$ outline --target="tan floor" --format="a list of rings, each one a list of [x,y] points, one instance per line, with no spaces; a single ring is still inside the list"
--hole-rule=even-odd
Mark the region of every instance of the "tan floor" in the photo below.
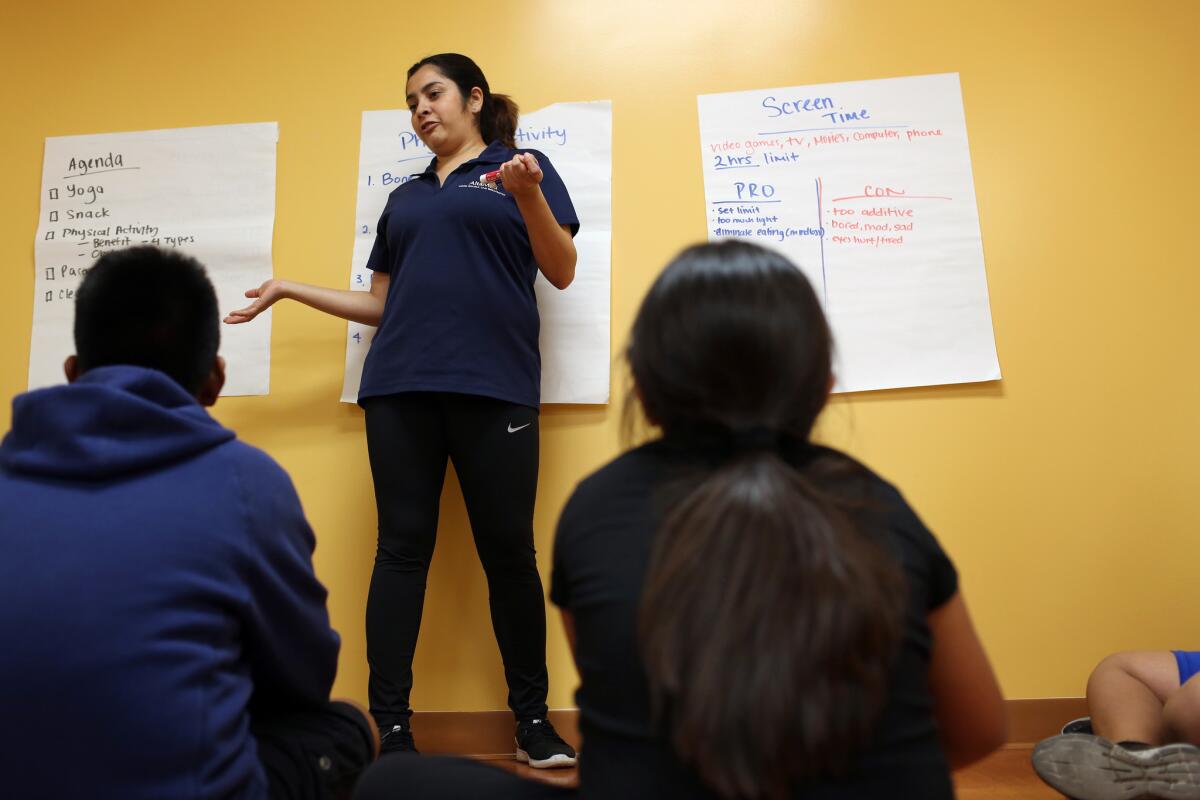
[[[1033,745],[1011,745],[976,764],[955,774],[955,782],[958,800],[1062,800],[1063,796],[1043,783],[1035,774],[1030,759]]]
[[[1001,750],[981,762],[955,774],[957,800],[1061,800],[1062,796],[1042,783],[1035,774],[1030,763],[1031,745],[1014,745]],[[574,786],[577,782],[576,769],[536,770],[511,759],[487,759],[489,763],[531,779],[561,786]]]

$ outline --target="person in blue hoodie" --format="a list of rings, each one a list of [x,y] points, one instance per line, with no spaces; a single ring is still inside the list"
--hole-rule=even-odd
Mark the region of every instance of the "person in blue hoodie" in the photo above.
[[[326,591],[312,570],[314,538],[287,473],[266,454],[242,442],[207,414],[224,382],[216,295],[200,263],[177,252],[140,247],[104,254],[89,271],[77,292],[74,334],[77,353],[66,360],[67,385],[31,391],[13,400],[12,428],[0,444],[0,765],[6,797],[23,798],[326,798],[344,795],[379,748],[374,726],[364,709],[329,699],[340,641],[327,619]]]

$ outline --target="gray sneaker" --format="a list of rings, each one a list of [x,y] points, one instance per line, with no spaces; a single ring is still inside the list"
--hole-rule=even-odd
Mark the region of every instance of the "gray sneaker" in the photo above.
[[[1098,736],[1082,734],[1065,734],[1043,740],[1035,747],[1032,757],[1034,769],[1042,780],[1055,789],[1076,800],[1135,800],[1141,798],[1164,800],[1200,800],[1200,747],[1181,743],[1131,750]]]

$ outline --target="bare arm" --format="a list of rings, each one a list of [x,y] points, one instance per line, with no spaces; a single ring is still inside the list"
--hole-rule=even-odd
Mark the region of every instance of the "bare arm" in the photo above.
[[[577,255],[569,227],[558,223],[539,185],[543,174],[536,158],[530,154],[519,154],[501,167],[501,176],[505,189],[513,195],[527,228],[534,257],[542,273],[552,285],[559,289],[567,289],[574,277]]]
[[[271,279],[257,288],[246,291],[245,296],[255,300],[244,308],[230,312],[223,320],[230,325],[249,322],[279,300],[292,299],[316,309],[344,319],[368,325],[377,326],[381,318],[390,278],[388,273],[373,272],[369,292],[333,289],[290,281]]]
[[[960,769],[986,756],[1005,742],[1007,735],[1007,720],[1004,700],[986,655],[974,629],[961,593],[956,593],[951,599],[927,615],[932,638],[932,653],[929,676],[943,747],[952,769]]]

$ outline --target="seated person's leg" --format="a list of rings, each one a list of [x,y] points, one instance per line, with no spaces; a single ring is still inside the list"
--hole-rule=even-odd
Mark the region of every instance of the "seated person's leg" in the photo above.
[[[576,797],[576,790],[567,786],[550,785],[545,778],[526,779],[495,766],[465,758],[444,756],[422,756],[405,753],[397,753],[384,756],[364,774],[354,793],[354,800],[409,800],[414,797],[429,800],[568,800]]]
[[[257,740],[259,759],[267,776],[270,797],[274,800],[328,800],[348,798],[361,773],[377,757],[379,750],[378,733],[373,720],[365,709],[349,702],[332,701],[319,710],[254,716],[251,729]]]
[[[1200,653],[1196,652],[1176,651],[1174,654],[1179,667],[1179,675],[1182,685],[1168,699],[1164,708],[1164,718],[1171,741],[1184,742],[1200,745],[1200,674]]]
[[[1175,657],[1168,651],[1118,652],[1107,657],[1095,668],[1088,681],[1087,696],[1094,732],[1114,742],[1132,741],[1159,745],[1169,740],[1163,710],[1168,698],[1180,688],[1180,673]]]
[[[1105,659],[1093,672],[1088,682],[1088,700],[1096,735],[1070,734],[1046,738],[1035,747],[1032,758],[1036,773],[1051,786],[1075,800],[1108,800],[1112,798],[1200,798],[1200,748],[1191,743],[1200,732],[1200,681],[1191,680],[1195,666],[1200,668],[1200,654],[1161,652],[1118,653]]]

